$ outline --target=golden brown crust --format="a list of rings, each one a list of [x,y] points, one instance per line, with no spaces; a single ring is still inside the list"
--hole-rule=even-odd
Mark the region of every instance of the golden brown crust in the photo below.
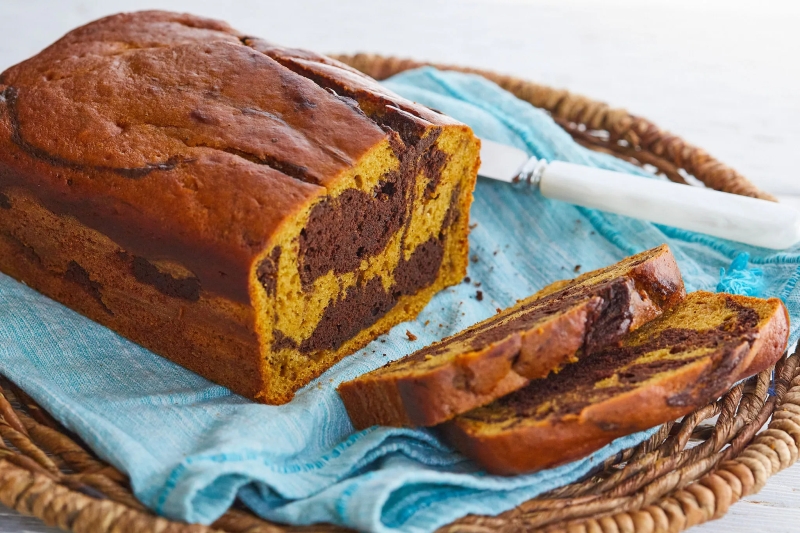
[[[769,321],[767,326],[753,343],[747,356],[741,373],[736,380],[742,379],[756,374],[774,365],[783,354],[787,348],[785,339],[789,337],[789,327],[790,321],[788,310],[778,298],[770,298],[769,301],[778,304],[774,314]],[[737,301],[743,301],[744,297],[732,295],[731,298]]]
[[[416,119],[405,125],[406,131],[399,131],[404,140],[419,134],[428,126],[459,125],[459,122],[443,114],[410,101],[390,91],[378,82],[359,71],[339,61],[310,51],[283,47],[255,37],[245,37],[244,43],[280,62],[288,68],[312,79],[323,86],[329,87],[338,93],[356,100],[368,115],[378,120],[395,121],[398,115],[410,116]]]
[[[588,319],[602,304],[601,298],[593,297],[573,307],[563,314],[533,329],[517,333],[520,337],[521,345],[516,359],[513,366],[514,371],[530,380],[544,378],[550,373],[562,367],[565,363],[570,361],[582,347],[590,325]]]
[[[535,302],[551,302],[584,283],[589,283],[614,266],[585,274],[573,280],[553,284],[513,307],[452,337],[375,371],[340,385],[339,390],[354,426],[359,429],[375,425],[408,426],[432,426],[521,388],[530,380],[544,377],[574,360],[580,350],[593,349],[646,322],[677,303],[686,295],[677,265],[667,246],[663,245],[628,259],[619,266],[620,272],[610,279],[604,278],[585,293],[563,305],[556,303],[553,312],[540,310],[541,318],[527,328],[510,330],[496,341],[483,346],[471,347],[469,339],[485,329],[501,326],[508,316],[536,313]],[[434,358],[437,347],[462,338],[464,343],[463,352],[434,365],[422,367],[429,359]],[[401,370],[392,370],[404,365]]]
[[[266,247],[277,226],[327,188],[371,148],[388,136],[378,125],[307,78],[295,74],[263,54],[243,45],[234,31],[217,22],[162,11],[110,16],[73,31],[38,55],[5,71],[0,78],[4,95],[0,107],[0,184],[22,186],[34,191],[54,211],[70,215],[104,233],[135,254],[175,260],[196,274],[205,288],[247,302],[248,276],[255,257]]]

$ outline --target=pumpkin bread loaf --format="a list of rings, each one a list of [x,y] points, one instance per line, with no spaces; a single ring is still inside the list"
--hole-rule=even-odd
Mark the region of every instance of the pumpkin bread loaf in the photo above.
[[[687,414],[719,397],[736,382],[774,364],[786,348],[788,340],[788,314],[781,301],[695,291],[681,304],[623,338],[620,345],[610,347],[565,367],[561,372],[532,382],[528,386],[487,405],[459,416],[437,428],[448,442],[491,472],[497,474],[518,474],[555,466],[583,457],[621,436],[647,429]]]
[[[338,390],[355,427],[360,429],[378,424],[396,426],[435,425],[525,386],[529,380],[543,377],[618,340],[622,336],[680,302],[685,295],[682,279],[674,258],[666,244],[630,257],[612,266],[586,273],[575,279],[557,282],[500,313],[457,334],[341,385]]]
[[[283,50],[238,33],[222,22],[179,14],[152,11],[111,16],[76,29],[34,57],[0,75],[0,270],[154,351],[249,398],[268,403],[286,403],[295,391],[335,363],[399,322],[413,318],[436,292],[463,279],[467,261],[468,214],[479,161],[479,142],[466,125],[401,98],[341,63],[305,52]]]

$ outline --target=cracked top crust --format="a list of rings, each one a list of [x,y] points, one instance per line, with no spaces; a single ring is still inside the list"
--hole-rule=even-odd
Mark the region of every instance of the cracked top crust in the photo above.
[[[108,17],[74,30],[36,56],[5,71],[0,77],[0,187],[16,186],[31,190],[49,209],[72,216],[103,233],[134,253],[154,258],[177,259],[198,276],[207,290],[248,302],[247,279],[254,256],[264,250],[280,223],[319,196],[371,149],[391,135],[354,105],[353,101],[337,95],[244,43],[248,40],[222,22],[166,12],[149,11]],[[367,86],[374,81],[330,60],[329,74],[339,68],[348,81],[360,75]],[[418,114],[434,120],[437,114],[418,106]]]

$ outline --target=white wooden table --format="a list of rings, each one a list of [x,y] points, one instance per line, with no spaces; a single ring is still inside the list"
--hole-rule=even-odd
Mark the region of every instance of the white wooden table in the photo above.
[[[772,0],[753,2],[741,0],[611,0],[530,1],[520,0],[294,0],[290,1],[152,0],[0,0],[0,70],[32,55],[75,26],[116,11],[155,8],[184,11],[228,20],[236,28],[280,43],[326,52],[366,51],[488,68],[582,93],[646,117],[702,147],[783,200],[800,206],[800,181],[794,161],[800,142],[800,2]],[[800,464],[773,477],[761,492],[734,506],[723,519],[695,528],[698,533],[767,531],[777,533],[800,531]],[[50,531],[31,519],[0,509],[0,531]]]

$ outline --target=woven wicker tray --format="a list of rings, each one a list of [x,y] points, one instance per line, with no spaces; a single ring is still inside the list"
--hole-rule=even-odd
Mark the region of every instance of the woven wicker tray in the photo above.
[[[774,367],[732,388],[725,396],[674,423],[666,424],[647,441],[608,460],[588,478],[550,492],[495,517],[467,516],[441,529],[448,532],[521,531],[533,530],[581,532],[675,532],[724,515],[731,504],[761,489],[768,477],[796,462],[800,440],[800,354],[784,358]],[[0,502],[25,514],[36,516],[48,524],[79,533],[105,533],[120,532],[163,533],[224,531],[231,533],[269,533],[337,530],[333,526],[289,527],[263,521],[237,506],[209,527],[172,522],[153,515],[132,495],[126,475],[98,459],[78,438],[67,431],[16,386],[4,380],[0,387]],[[581,144],[657,170],[675,181],[684,182],[688,174],[717,190],[773,200],[736,172],[703,151],[662,130],[646,120],[589,99],[508,76],[478,70],[435,65],[444,68],[481,74],[519,97],[547,111]],[[337,58],[378,79],[424,64],[412,61],[361,54]]]

